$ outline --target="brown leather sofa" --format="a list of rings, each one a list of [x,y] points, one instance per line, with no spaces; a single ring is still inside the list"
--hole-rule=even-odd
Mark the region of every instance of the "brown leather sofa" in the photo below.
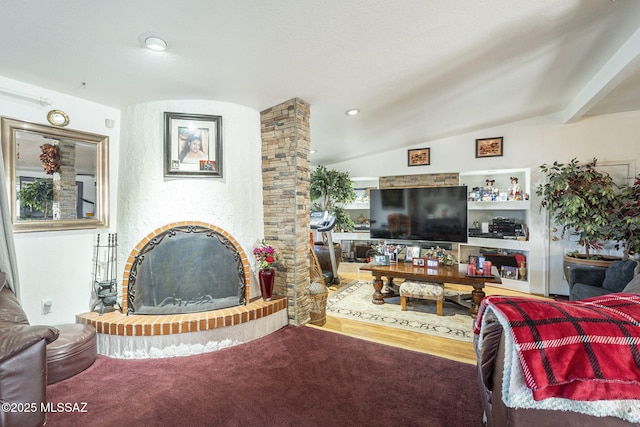
[[[13,291],[3,286],[0,290],[0,402],[3,406],[0,412],[0,426],[18,426],[23,427],[44,425],[46,415],[41,409],[41,404],[46,402],[47,370],[46,345],[58,338],[59,332],[57,328],[49,326],[31,326]],[[0,284],[4,285],[4,273],[0,273]]]
[[[597,417],[576,412],[536,409],[516,409],[508,407],[504,404],[502,397],[502,383],[505,353],[504,329],[494,315],[486,315],[481,349],[479,349],[477,335],[475,339],[478,371],[478,383],[487,427],[501,427],[505,426],[520,427],[551,427],[555,426],[562,427],[609,427],[636,426],[638,425],[618,418],[610,417]]]
[[[97,355],[97,340],[95,328],[89,325],[79,324],[67,324],[56,326],[33,326],[29,324],[27,317],[13,291],[5,286],[5,273],[0,272],[0,402],[3,406],[0,412],[0,427],[18,426],[22,427],[41,426],[46,422],[46,413],[42,412],[42,403],[46,403],[46,386],[69,378],[86,369],[94,363]]]

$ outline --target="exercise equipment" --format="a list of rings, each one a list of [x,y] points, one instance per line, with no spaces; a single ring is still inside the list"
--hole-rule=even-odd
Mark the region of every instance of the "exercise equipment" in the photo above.
[[[337,265],[334,247],[332,239],[332,235],[331,231],[335,227],[337,218],[328,211],[312,211],[310,215],[310,228],[326,235],[329,248],[329,253],[331,265],[331,271],[327,271],[323,270],[323,276],[327,285],[334,284],[339,284],[339,278],[337,270]]]

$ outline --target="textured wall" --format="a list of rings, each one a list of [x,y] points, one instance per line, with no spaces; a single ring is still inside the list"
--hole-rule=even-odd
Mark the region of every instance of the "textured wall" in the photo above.
[[[435,174],[403,175],[379,177],[379,188],[383,189],[394,188],[427,187],[454,186],[459,185],[459,173],[437,173]]]
[[[263,237],[262,180],[260,162],[260,125],[258,112],[239,105],[220,102],[193,101],[166,101],[141,104],[126,108],[122,113],[122,132],[119,181],[117,191],[111,192],[119,198],[119,219],[117,228],[119,248],[118,252],[120,272],[129,254],[143,237],[154,230],[169,223],[183,221],[200,221],[212,224],[226,231],[237,240],[246,253],[250,254],[257,240]],[[173,112],[218,115],[222,116],[223,178],[164,178],[163,129],[164,112]],[[251,297],[259,295],[254,261],[251,257],[252,273]]]

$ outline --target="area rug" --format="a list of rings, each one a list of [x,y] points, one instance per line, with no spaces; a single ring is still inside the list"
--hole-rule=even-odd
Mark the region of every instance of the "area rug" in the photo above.
[[[407,305],[407,311],[401,311],[399,296],[385,299],[385,304],[376,305],[371,302],[374,290],[371,282],[361,281],[353,281],[343,288],[336,291],[327,300],[327,315],[402,329],[467,342],[473,342],[473,320],[468,309],[449,301],[445,301],[443,305],[443,316],[436,316],[436,301],[410,299]],[[457,292],[446,290],[446,294],[451,296]]]

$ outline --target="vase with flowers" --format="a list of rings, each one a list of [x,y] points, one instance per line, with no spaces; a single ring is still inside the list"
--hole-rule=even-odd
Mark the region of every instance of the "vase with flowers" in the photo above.
[[[437,259],[439,264],[439,265],[448,266],[457,265],[457,259],[453,252],[443,249],[438,246],[426,249],[425,252],[424,257],[427,258]]]
[[[280,254],[279,250],[262,239],[254,249],[253,253],[259,266],[259,270],[258,275],[262,297],[266,301],[270,301],[272,294],[275,276],[275,272],[273,267],[277,264]]]

